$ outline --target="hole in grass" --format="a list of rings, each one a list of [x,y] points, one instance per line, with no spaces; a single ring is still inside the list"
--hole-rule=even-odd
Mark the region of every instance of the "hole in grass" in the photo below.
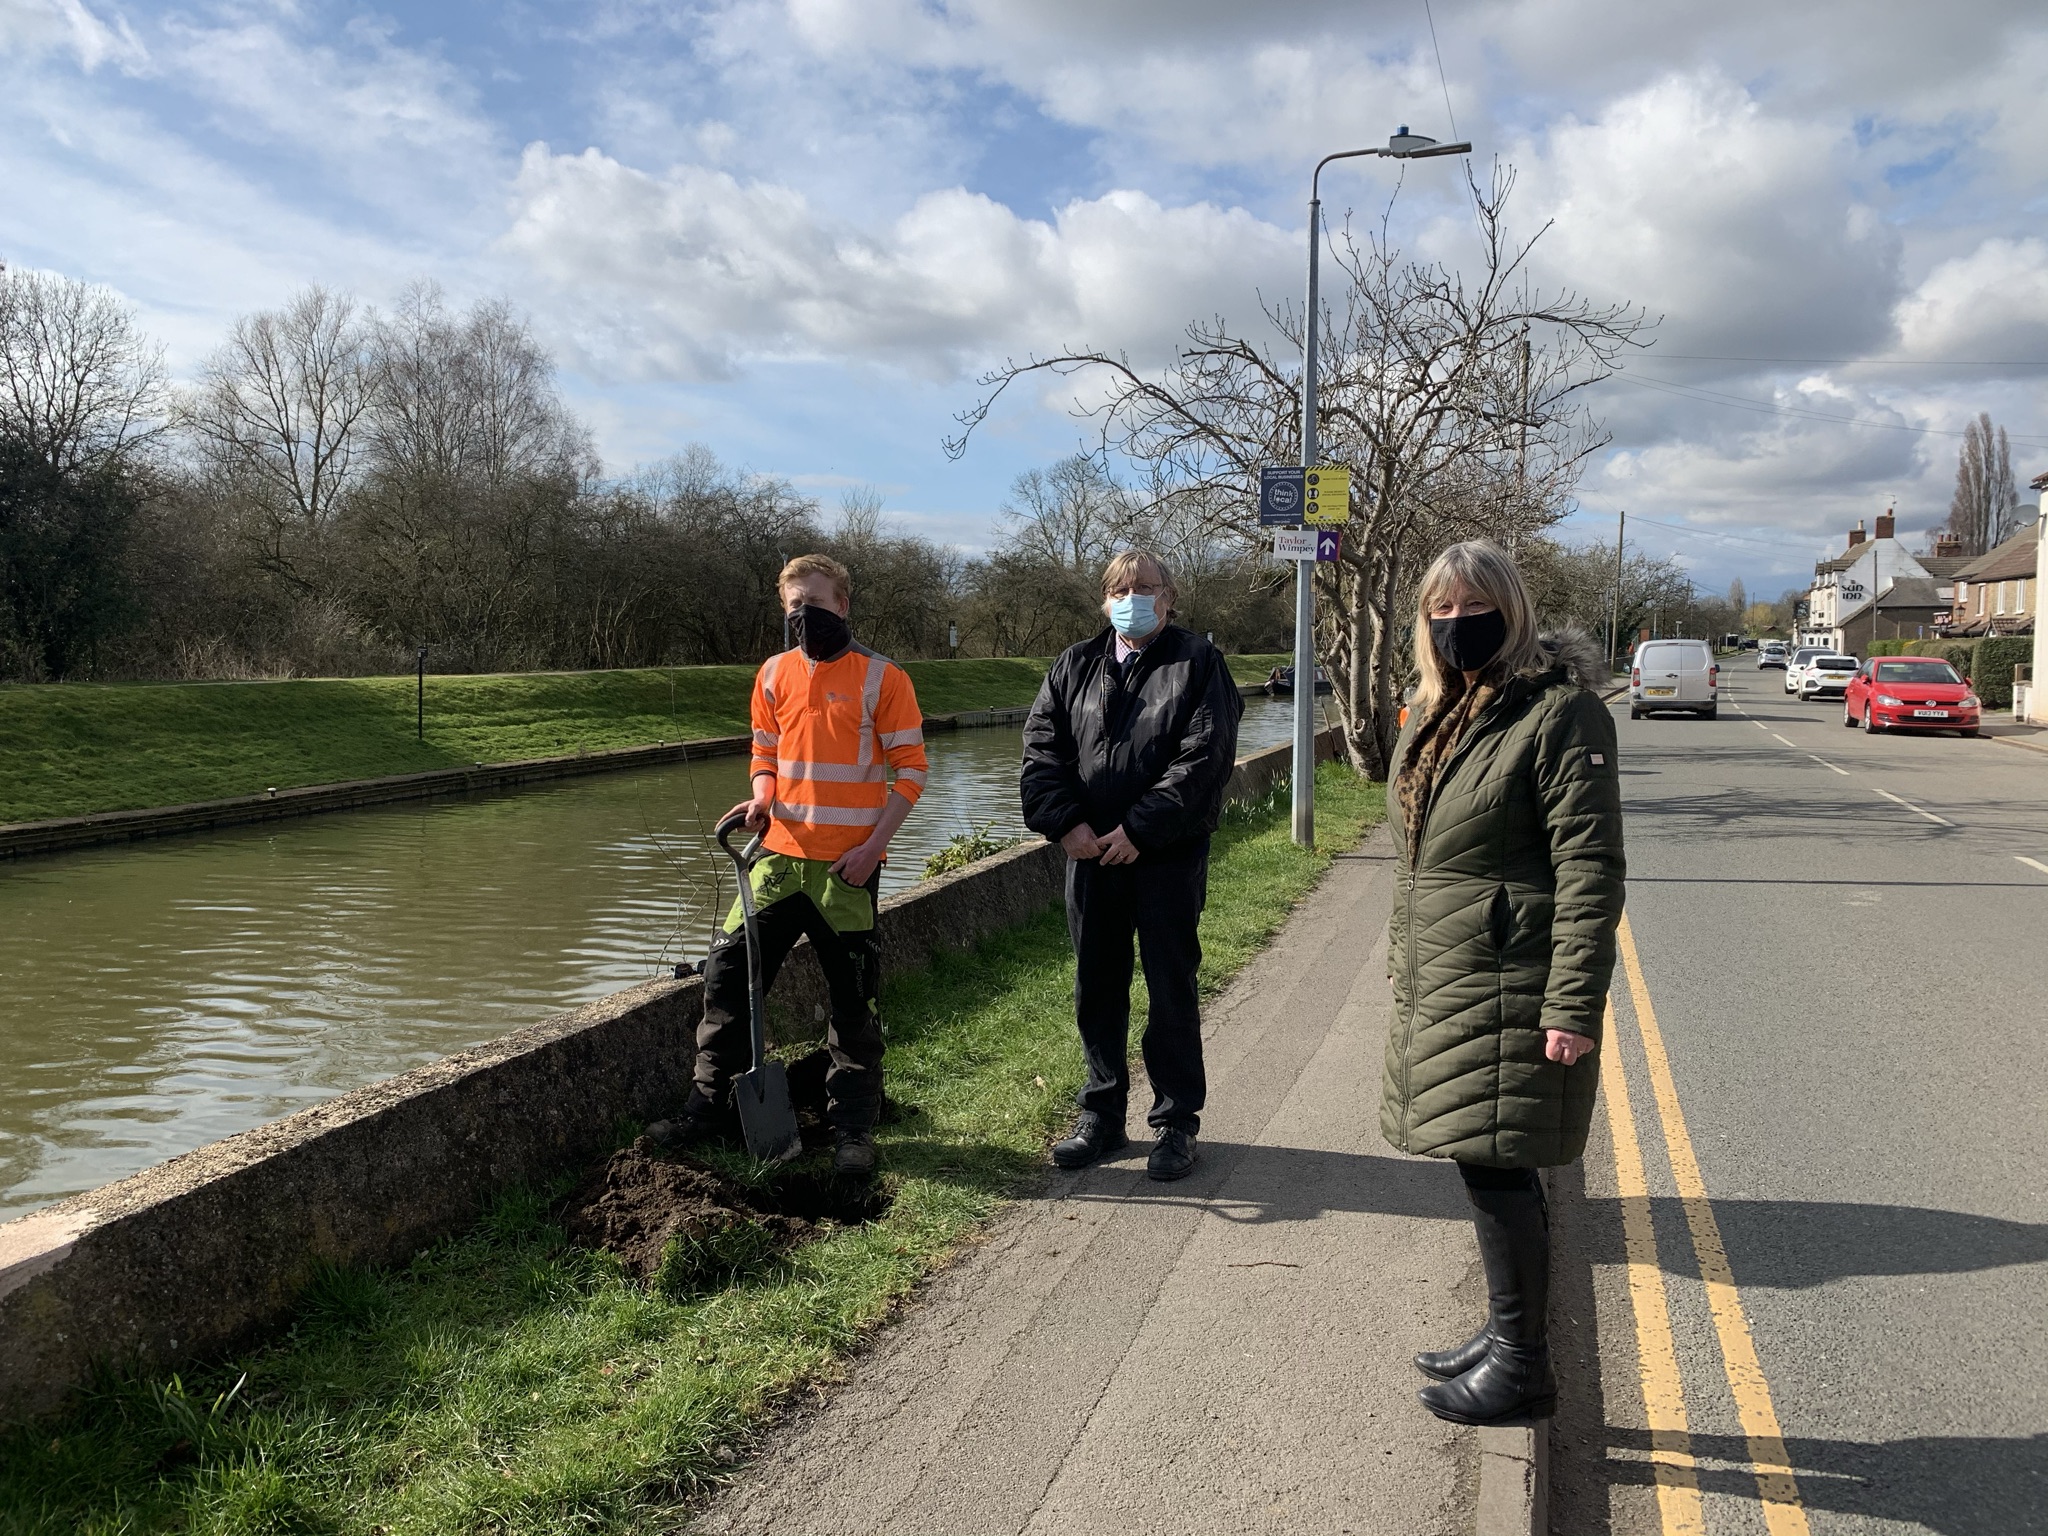
[[[572,1243],[614,1254],[628,1273],[670,1295],[689,1294],[762,1269],[831,1226],[860,1224],[883,1214],[893,1197],[892,1184],[836,1179],[827,1168],[812,1164],[768,1170],[746,1181],[695,1161],[663,1156],[644,1139],[611,1155],[563,1202],[562,1225]]]

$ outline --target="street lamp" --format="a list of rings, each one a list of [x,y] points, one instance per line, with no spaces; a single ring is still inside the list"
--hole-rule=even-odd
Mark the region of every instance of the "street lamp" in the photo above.
[[[1423,135],[1412,134],[1404,124],[1384,147],[1334,153],[1317,162],[1313,173],[1308,211],[1307,300],[1304,323],[1303,419],[1301,464],[1305,472],[1314,469],[1317,459],[1317,339],[1319,316],[1320,171],[1335,160],[1366,157],[1417,159],[1470,153],[1470,142],[1442,143]],[[1314,720],[1315,666],[1313,639],[1313,559],[1297,563],[1292,821],[1293,840],[1304,847],[1313,845]]]

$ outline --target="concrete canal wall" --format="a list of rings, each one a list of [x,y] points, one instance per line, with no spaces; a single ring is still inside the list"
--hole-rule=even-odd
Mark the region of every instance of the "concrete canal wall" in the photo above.
[[[220,1142],[0,1226],[0,1422],[13,1422],[53,1408],[101,1362],[158,1369],[235,1346],[284,1318],[318,1264],[391,1264],[472,1223],[499,1191],[586,1163],[615,1145],[623,1123],[656,1118],[684,1094],[702,986],[696,979],[652,981]],[[1034,841],[888,899],[880,911],[885,973],[915,967],[1036,914],[1060,896],[1064,866],[1058,848]],[[1290,749],[1284,745],[1240,759],[1229,788],[1232,799],[1260,798],[1289,770]],[[824,996],[814,961],[805,961],[776,990],[799,1008]],[[1323,734],[1318,757],[1331,756],[1335,739]]]

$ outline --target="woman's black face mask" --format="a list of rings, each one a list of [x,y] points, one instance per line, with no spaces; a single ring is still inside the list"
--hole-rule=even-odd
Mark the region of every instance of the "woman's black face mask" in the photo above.
[[[806,603],[789,616],[791,636],[808,657],[815,661],[831,660],[846,649],[851,642],[850,627],[846,619],[829,609]]]
[[[1431,618],[1430,623],[1431,639],[1439,655],[1453,668],[1461,672],[1481,671],[1499,654],[1507,636],[1507,621],[1497,609],[1450,618]]]

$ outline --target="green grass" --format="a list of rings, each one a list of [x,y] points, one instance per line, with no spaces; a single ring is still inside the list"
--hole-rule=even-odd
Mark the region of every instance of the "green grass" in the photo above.
[[[628,1283],[608,1259],[564,1246],[544,1193],[513,1193],[475,1230],[394,1271],[335,1270],[322,1275],[283,1338],[236,1360],[172,1378],[109,1378],[64,1415],[0,1437],[0,1534],[102,1536],[173,1532],[228,1536],[449,1536],[453,1533],[632,1533],[673,1529],[678,1507],[745,1452],[767,1409],[801,1389],[830,1380],[839,1362],[1011,1195],[1036,1178],[1050,1134],[1066,1120],[1082,1070],[1071,1021],[1072,964],[1061,915],[1056,911],[888,987],[890,1091],[916,1111],[880,1135],[895,1202],[879,1221],[838,1231],[705,1294],[673,1294]],[[1205,990],[1219,989],[1263,944],[1329,861],[1382,815],[1383,789],[1327,764],[1318,773],[1319,850],[1297,850],[1287,836],[1284,789],[1260,806],[1233,809],[1218,837],[1203,932]]]
[[[409,677],[210,684],[0,686],[0,824],[255,794],[265,790],[607,748],[744,733],[754,667],[720,666],[595,672],[429,677],[424,743],[415,738],[415,680]],[[1012,658],[907,663],[926,714],[1029,704],[1048,663]],[[1273,658],[1233,658],[1233,670],[1245,682],[1262,679]]]

